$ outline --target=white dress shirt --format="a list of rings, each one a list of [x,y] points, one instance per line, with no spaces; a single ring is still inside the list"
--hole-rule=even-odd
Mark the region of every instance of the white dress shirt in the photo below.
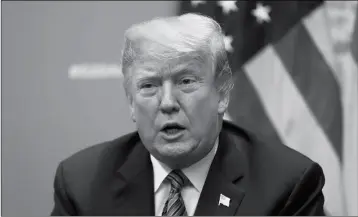
[[[217,150],[218,144],[218,139],[217,139],[214,146],[210,152],[202,159],[189,167],[182,169],[182,171],[187,177],[190,181],[191,185],[183,187],[181,193],[186,209],[188,216],[193,216],[201,193],[208,173],[209,169]],[[150,157],[153,165],[154,183],[155,205],[155,216],[161,216],[166,201],[169,195],[170,187],[171,189],[170,183],[163,182],[166,177],[172,170],[167,166],[161,162],[151,155]]]

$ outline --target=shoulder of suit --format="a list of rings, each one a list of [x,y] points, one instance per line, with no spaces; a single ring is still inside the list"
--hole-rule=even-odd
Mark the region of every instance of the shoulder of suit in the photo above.
[[[67,169],[72,170],[84,169],[94,167],[101,163],[105,158],[109,161],[113,159],[114,160],[118,160],[125,159],[127,155],[132,149],[139,138],[137,131],[135,131],[124,135],[115,139],[96,144],[92,145],[88,147],[78,151],[65,159],[61,162],[63,166]]]
[[[257,136],[252,132],[237,125],[235,125],[229,122],[224,122],[223,129],[238,146],[237,148],[244,152],[247,157],[253,164],[262,166],[262,168],[266,168],[271,167],[272,169],[276,168],[278,170],[284,171],[288,171],[288,173],[292,173],[292,175],[301,173],[314,164],[315,162],[306,156],[282,143],[277,144],[269,141],[262,137]]]

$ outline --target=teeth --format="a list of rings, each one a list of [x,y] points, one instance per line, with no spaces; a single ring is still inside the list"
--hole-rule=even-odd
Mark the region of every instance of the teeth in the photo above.
[[[166,131],[166,133],[170,134],[174,134],[178,132],[180,130],[176,128],[171,128],[173,129],[168,129],[164,130]]]

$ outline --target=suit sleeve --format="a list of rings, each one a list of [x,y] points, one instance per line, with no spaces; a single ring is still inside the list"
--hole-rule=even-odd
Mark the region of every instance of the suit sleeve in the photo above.
[[[54,180],[54,206],[51,213],[51,216],[65,216],[76,215],[75,209],[73,204],[71,201],[67,192],[65,181],[64,182],[63,167],[62,162],[61,162],[58,167],[56,171],[55,179]]]
[[[324,203],[324,196],[322,191],[325,181],[325,179],[322,168],[316,163],[314,163],[305,170],[303,174],[299,180],[295,185],[289,197],[287,202],[282,210],[281,209],[280,215],[289,215],[308,216],[306,215],[315,216],[323,216],[325,215],[323,207]]]

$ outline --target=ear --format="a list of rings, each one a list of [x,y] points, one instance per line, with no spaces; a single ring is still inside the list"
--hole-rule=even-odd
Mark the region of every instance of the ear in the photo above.
[[[135,113],[134,103],[133,98],[130,94],[129,95],[127,91],[126,94],[126,95],[129,106],[130,111],[130,115],[133,122],[136,122]]]
[[[133,122],[136,122],[135,111],[133,103],[133,100],[131,100],[129,104],[131,118]]]
[[[229,104],[230,94],[220,93],[219,98],[218,113],[222,115],[224,115],[224,113],[225,113],[227,109]]]
[[[134,109],[133,104],[130,104],[130,110],[131,118],[133,122],[136,122],[136,119]]]

